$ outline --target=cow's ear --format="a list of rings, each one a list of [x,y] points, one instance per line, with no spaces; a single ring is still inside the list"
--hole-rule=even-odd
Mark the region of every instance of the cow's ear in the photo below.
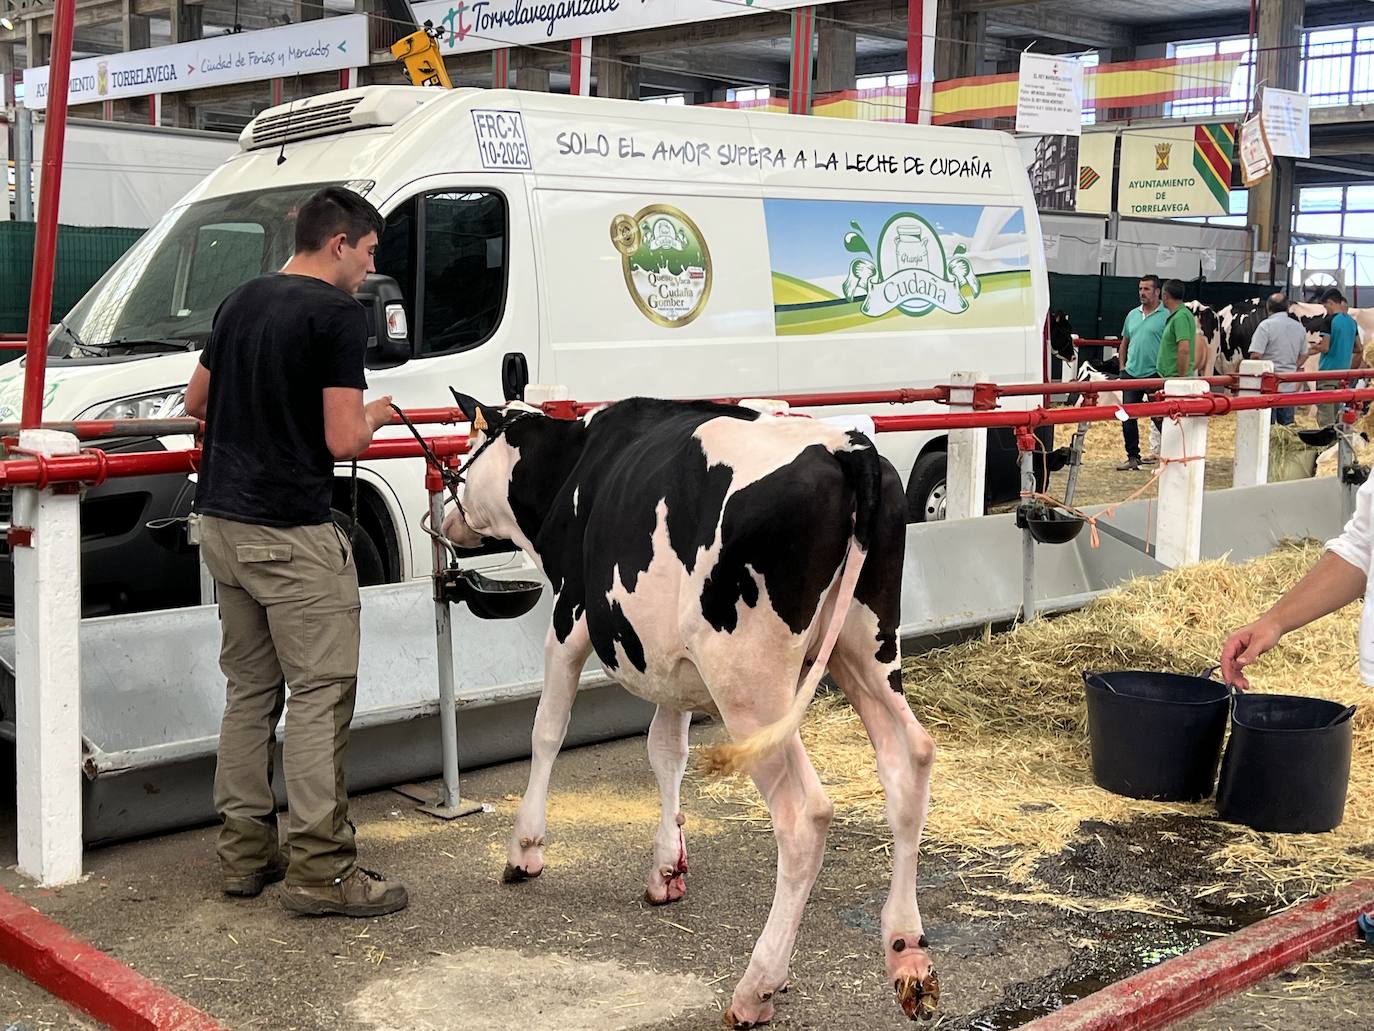
[[[450,391],[454,398],[455,402],[467,421],[471,423],[475,421],[475,417],[482,406],[474,397],[460,392],[450,386]]]

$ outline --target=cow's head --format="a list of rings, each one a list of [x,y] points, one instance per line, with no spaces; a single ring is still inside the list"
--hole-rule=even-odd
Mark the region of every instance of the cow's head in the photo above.
[[[520,540],[520,529],[512,508],[510,493],[514,468],[521,455],[509,436],[510,429],[522,420],[546,418],[538,410],[530,408],[504,409],[484,405],[468,395],[454,391],[454,397],[471,428],[469,450],[462,474],[463,480],[458,503],[445,517],[442,529],[444,535],[460,547],[473,548],[480,547],[485,539]]]

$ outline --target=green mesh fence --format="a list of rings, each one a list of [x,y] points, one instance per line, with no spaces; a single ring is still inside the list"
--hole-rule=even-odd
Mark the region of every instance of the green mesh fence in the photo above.
[[[59,226],[51,322],[61,319],[110,267],[144,233],[143,229],[69,226]],[[22,333],[27,331],[35,236],[34,222],[0,222],[0,333]],[[0,363],[18,356],[16,352],[0,351]]]

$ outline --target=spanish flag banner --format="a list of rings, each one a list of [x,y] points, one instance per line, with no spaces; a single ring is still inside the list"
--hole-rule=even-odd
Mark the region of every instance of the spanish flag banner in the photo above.
[[[1079,140],[1078,157],[1078,187],[1075,205],[1076,211],[1099,214],[1110,214],[1113,209],[1113,179],[1117,134],[1110,131],[1083,132]]]
[[[1229,213],[1229,197],[1236,128],[1228,122],[1208,125],[1153,128],[1122,132],[1118,201],[1121,215],[1148,218],[1219,215]]]

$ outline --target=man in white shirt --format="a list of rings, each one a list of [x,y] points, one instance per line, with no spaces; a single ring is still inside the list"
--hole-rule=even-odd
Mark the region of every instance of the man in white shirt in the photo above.
[[[1306,332],[1301,323],[1288,314],[1289,300],[1285,294],[1278,292],[1269,296],[1266,303],[1267,317],[1256,329],[1251,341],[1248,357],[1253,360],[1269,360],[1273,362],[1275,372],[1295,372],[1307,353]],[[1293,425],[1296,410],[1289,406],[1272,409],[1274,424]],[[1280,393],[1297,392],[1302,385],[1296,382],[1280,383]]]
[[[1325,553],[1304,578],[1275,603],[1271,609],[1255,621],[1231,634],[1221,650],[1221,669],[1225,681],[1242,689],[1250,688],[1243,671],[1286,634],[1363,597],[1364,603],[1359,638],[1359,674],[1363,684],[1374,686],[1374,580],[1370,579],[1371,559],[1374,555],[1374,478],[1370,478],[1358,491],[1355,512],[1340,535],[1327,543]]]

